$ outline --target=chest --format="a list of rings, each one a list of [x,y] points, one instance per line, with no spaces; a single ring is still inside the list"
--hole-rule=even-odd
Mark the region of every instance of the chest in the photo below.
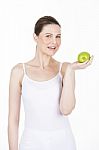
[[[26,65],[25,71],[26,69],[26,73],[29,78],[33,80],[39,81],[43,81],[50,80],[50,79],[55,77],[58,73],[59,71],[57,67],[46,67],[45,69],[41,69],[38,67],[33,66],[35,67],[27,67]]]
[[[38,106],[43,107],[49,105],[47,106],[52,106],[50,107],[57,105],[55,104],[59,104],[59,100],[61,95],[62,86],[61,82],[61,78],[57,75],[56,77],[50,80],[43,82],[38,82],[30,80],[26,77],[24,76],[23,82],[22,85],[22,93],[23,101],[25,104],[25,106],[28,106],[28,104],[31,106],[35,107]]]

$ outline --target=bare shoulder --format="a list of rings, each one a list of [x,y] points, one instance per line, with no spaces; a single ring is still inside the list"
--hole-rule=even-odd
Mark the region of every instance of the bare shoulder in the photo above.
[[[14,66],[13,67],[11,70],[11,71],[13,74],[17,74],[18,75],[17,73],[21,74],[20,73],[22,72],[23,68],[23,67],[22,63],[19,63]]]
[[[17,81],[18,81],[19,79],[20,83],[23,77],[23,64],[21,63],[19,63],[14,66],[13,67],[11,70],[11,78]]]
[[[68,65],[72,63],[69,62],[63,62],[62,64],[62,68],[61,71],[64,78],[64,75],[66,71]]]

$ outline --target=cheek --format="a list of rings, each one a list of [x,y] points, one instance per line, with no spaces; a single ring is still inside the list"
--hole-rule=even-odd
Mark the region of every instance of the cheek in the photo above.
[[[62,45],[61,44],[61,40],[58,40],[57,43],[58,46]]]
[[[40,42],[42,45],[46,45],[48,42],[44,39],[46,38],[42,38],[41,40],[40,38]]]
[[[45,44],[44,39],[39,39],[37,44],[41,46],[43,46]]]
[[[47,45],[45,41],[44,40],[40,40],[38,44],[41,50],[42,48],[42,50],[46,49]]]

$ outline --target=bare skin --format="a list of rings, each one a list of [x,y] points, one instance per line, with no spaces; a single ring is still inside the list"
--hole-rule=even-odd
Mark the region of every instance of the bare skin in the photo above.
[[[34,39],[37,44],[37,48],[36,50],[35,57],[31,60],[25,63],[26,71],[27,74],[30,79],[35,80],[40,82],[51,79],[52,78],[58,73],[59,69],[59,62],[52,57],[58,50],[61,43],[61,30],[59,26],[57,25],[51,24],[53,25],[46,25],[43,29],[41,33],[37,37],[34,33]],[[20,63],[13,67],[11,71],[10,81],[9,86],[9,107],[8,126],[8,134],[9,146],[9,150],[18,150],[18,131],[20,114],[21,100],[22,80],[24,75],[23,68],[22,64]],[[75,63],[69,63],[65,62],[63,63],[61,73],[63,77],[63,85],[62,92],[60,100],[60,111],[61,111],[63,115],[67,115],[71,113],[75,106],[75,101],[76,103],[75,96],[75,70],[79,69],[83,69],[89,66],[92,62],[92,58],[91,57],[90,61],[83,63],[73,62]]]

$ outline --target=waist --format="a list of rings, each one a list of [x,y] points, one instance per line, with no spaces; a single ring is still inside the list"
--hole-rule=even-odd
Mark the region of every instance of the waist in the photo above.
[[[46,133],[44,134],[50,133],[52,133],[55,132],[53,133],[57,132],[66,131],[66,128],[54,129],[49,129],[51,130],[45,129],[39,129],[35,128],[37,129],[28,128],[24,128],[23,133],[23,135],[27,136],[28,135],[33,135],[35,133],[42,134]]]
[[[24,129],[28,130],[26,129],[37,130],[49,130],[47,131],[51,130],[49,131],[54,130],[55,130],[67,128],[69,127],[69,122],[68,117],[67,117],[61,116],[63,117],[49,118],[34,118],[28,119],[30,118],[25,119],[25,122]]]

